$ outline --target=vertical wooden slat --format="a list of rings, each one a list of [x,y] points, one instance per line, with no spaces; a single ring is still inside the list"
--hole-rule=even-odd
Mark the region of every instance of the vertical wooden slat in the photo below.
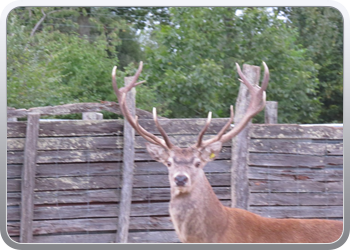
[[[133,129],[126,119],[124,119],[124,137],[123,166],[123,181],[121,194],[121,198],[119,207],[118,228],[116,242],[121,243],[126,243],[128,238],[128,234],[130,214],[132,194],[133,180],[134,156],[135,155],[134,148],[134,137],[135,133]],[[136,91],[134,87],[126,96],[126,104],[129,109],[132,116],[135,116],[136,111],[135,106],[135,99]],[[132,81],[133,77],[125,77],[125,86],[128,86],[131,81]]]
[[[83,112],[82,115],[82,120],[103,120],[103,115],[102,113],[94,112]]]
[[[20,242],[24,243],[28,243],[32,242],[33,236],[33,230],[32,226],[34,210],[34,204],[33,200],[34,196],[35,174],[36,170],[37,144],[39,131],[39,122],[40,114],[36,113],[29,113],[28,118],[26,132],[26,137],[24,153],[24,162],[22,171],[21,198],[21,212],[20,235]]]
[[[248,209],[249,190],[248,179],[248,163],[247,165],[248,157],[249,131],[251,123],[250,121],[245,128],[232,140],[232,153],[231,160],[232,164],[231,173],[231,207],[235,207],[239,208]],[[241,83],[238,97],[236,103],[236,108],[235,113],[234,124],[238,124],[246,112],[248,107],[250,98],[248,88],[242,83]],[[260,67],[244,64],[243,67],[243,72],[251,84],[258,84],[260,76]]]
[[[274,101],[266,101],[265,110],[265,124],[277,124],[278,110],[278,102]]]

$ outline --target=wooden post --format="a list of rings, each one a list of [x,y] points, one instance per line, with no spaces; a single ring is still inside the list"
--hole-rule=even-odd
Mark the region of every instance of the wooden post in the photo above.
[[[278,110],[278,102],[274,101],[266,101],[265,110],[265,124],[277,124]]]
[[[127,121],[128,120],[124,119],[124,137],[123,166],[123,178],[121,194],[121,198],[119,206],[118,228],[116,242],[119,243],[127,243],[128,235],[129,224],[131,205],[132,192],[133,182],[134,154],[134,139],[135,131]],[[130,92],[127,93],[126,100],[126,104],[129,109],[132,116],[135,116],[136,111],[135,106],[135,99],[136,91],[134,87]],[[125,86],[128,86],[131,81],[132,81],[133,77],[125,77]]]
[[[241,208],[244,209],[248,209],[249,190],[248,177],[248,162],[249,131],[251,123],[251,120],[247,125],[232,141],[232,153],[231,160],[232,164],[231,173],[231,207]],[[238,97],[236,103],[236,108],[235,113],[234,124],[238,124],[245,113],[248,107],[250,97],[248,89],[243,83],[241,83]],[[244,64],[243,67],[243,72],[251,84],[259,84],[260,72],[260,67]]]
[[[36,113],[29,113],[27,123],[26,136],[24,152],[24,161],[22,171],[21,194],[21,212],[20,235],[20,243],[28,243],[32,242],[33,236],[33,230],[32,226],[34,211],[34,189],[35,181],[36,165],[37,149],[37,145],[39,130],[39,122],[40,114]]]
[[[82,115],[82,119],[85,120],[103,120],[103,115],[102,113],[92,112],[83,112]]]

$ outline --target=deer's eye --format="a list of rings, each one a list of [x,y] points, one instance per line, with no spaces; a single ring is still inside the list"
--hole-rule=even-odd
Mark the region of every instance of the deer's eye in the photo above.
[[[171,162],[169,161],[166,163],[167,167],[171,167]]]
[[[195,165],[196,168],[200,167],[201,163],[202,162],[196,162]]]

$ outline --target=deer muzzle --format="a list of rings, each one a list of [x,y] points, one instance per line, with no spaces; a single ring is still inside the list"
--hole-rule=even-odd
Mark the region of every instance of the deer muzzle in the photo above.
[[[185,186],[188,180],[188,177],[185,175],[178,175],[174,178],[176,186],[181,187]]]

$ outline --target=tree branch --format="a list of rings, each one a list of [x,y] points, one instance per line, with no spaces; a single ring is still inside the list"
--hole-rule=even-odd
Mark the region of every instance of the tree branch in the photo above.
[[[42,8],[41,11],[43,15],[43,16],[37,23],[33,29],[30,35],[31,38],[32,36],[33,38],[34,34],[40,25],[45,19],[47,15],[45,13]]]

